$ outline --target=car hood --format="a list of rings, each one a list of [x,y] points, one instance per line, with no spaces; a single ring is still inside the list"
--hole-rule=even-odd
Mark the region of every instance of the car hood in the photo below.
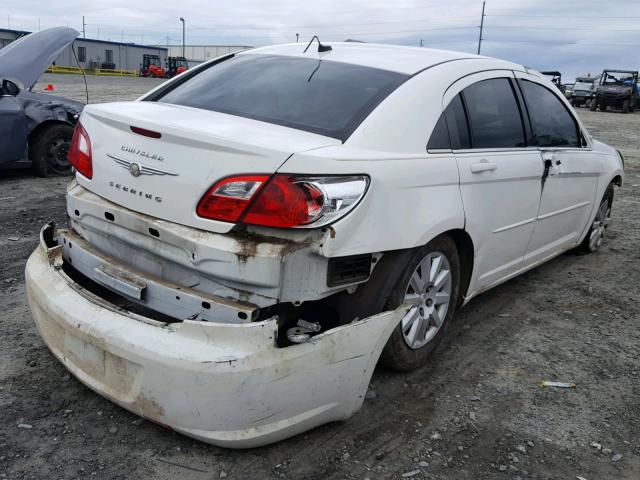
[[[30,89],[61,52],[65,48],[78,36],[79,32],[70,28],[57,27],[30,34],[20,38],[0,50],[0,78],[17,79],[25,89]]]

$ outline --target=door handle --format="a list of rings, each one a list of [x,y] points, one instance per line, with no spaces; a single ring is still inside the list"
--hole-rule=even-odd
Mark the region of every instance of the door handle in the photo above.
[[[554,164],[557,166],[561,165],[561,163],[562,163],[559,157],[553,153],[544,153],[543,156],[544,161],[546,166],[548,162],[549,167]]]
[[[492,171],[496,170],[497,166],[495,163],[489,162],[485,160],[480,161],[482,162],[475,163],[470,165],[470,169],[472,173],[480,173],[488,171]]]

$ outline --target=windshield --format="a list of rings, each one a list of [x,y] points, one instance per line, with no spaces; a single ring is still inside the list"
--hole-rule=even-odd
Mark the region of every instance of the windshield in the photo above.
[[[588,91],[592,90],[593,86],[593,82],[580,81],[576,81],[573,88],[575,90],[584,90]]]
[[[631,85],[633,82],[633,75],[629,73],[605,72],[604,76],[602,80],[602,85]]]
[[[162,102],[210,110],[253,119],[315,133],[344,141],[377,105],[409,77],[403,74],[373,68],[326,60],[272,55],[242,54],[205,69],[156,100]]]
[[[149,58],[149,61],[150,65],[160,66],[160,62],[159,58]]]

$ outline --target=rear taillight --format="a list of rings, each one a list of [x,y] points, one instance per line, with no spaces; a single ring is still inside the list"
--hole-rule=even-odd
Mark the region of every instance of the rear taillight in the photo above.
[[[197,214],[202,217],[217,220],[236,223],[257,191],[261,189],[264,184],[269,179],[269,175],[241,175],[223,179],[212,186],[200,201],[197,207]]]
[[[266,175],[243,175],[226,178],[215,184],[203,197],[197,206],[197,214],[202,217],[234,223],[240,222],[248,224],[284,228],[310,228],[325,225],[338,219],[354,208],[363,196],[368,186],[368,176],[302,176],[287,174],[277,174],[270,177]]]
[[[71,165],[81,174],[91,180],[93,174],[92,163],[91,143],[88,134],[79,121],[75,127],[68,154],[68,159]]]

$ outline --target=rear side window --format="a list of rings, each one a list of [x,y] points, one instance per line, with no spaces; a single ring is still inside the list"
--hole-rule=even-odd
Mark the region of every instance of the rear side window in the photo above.
[[[427,150],[446,149],[451,149],[451,144],[448,131],[446,122],[445,113],[443,112],[435,126],[427,145]]]
[[[209,67],[161,96],[157,101],[216,111],[294,128],[335,138],[345,141],[350,135],[381,101],[408,79],[408,75],[379,69],[326,60],[273,55],[243,54]]]
[[[577,123],[567,109],[556,95],[543,86],[523,79],[521,85],[533,131],[533,144],[543,147],[580,147]]]
[[[471,85],[462,91],[465,102],[470,125],[472,148],[513,148],[525,146],[525,140],[524,129],[520,112],[511,83],[506,77],[481,81]]]
[[[444,149],[459,149],[470,148],[470,141],[467,121],[460,95],[457,95],[449,104],[440,117],[432,133],[427,146],[427,150]]]

